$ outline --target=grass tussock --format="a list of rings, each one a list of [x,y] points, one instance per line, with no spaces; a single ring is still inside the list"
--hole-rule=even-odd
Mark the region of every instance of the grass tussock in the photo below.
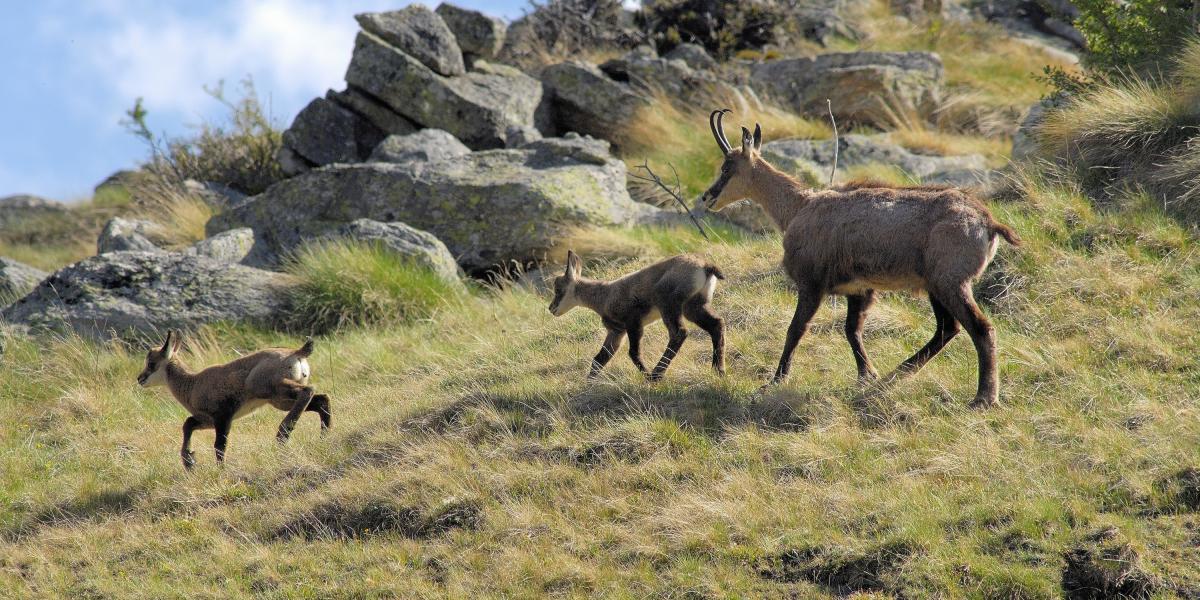
[[[1200,125],[1200,40],[1191,40],[1181,49],[1172,71],[1154,79],[1134,75],[1089,89],[1065,101],[1062,106],[1048,111],[1036,134],[1043,157],[1067,165],[1089,193],[1106,201],[1136,189],[1146,192],[1171,213],[1194,224],[1200,217],[1197,200],[1200,195],[1199,157],[1200,137],[1195,133]]]
[[[300,249],[289,262],[286,270],[300,281],[294,294],[292,327],[311,332],[326,332],[349,326],[365,326],[409,323],[431,318],[439,308],[462,297],[462,288],[444,280],[425,267],[417,264],[377,244],[332,241],[309,244]]]

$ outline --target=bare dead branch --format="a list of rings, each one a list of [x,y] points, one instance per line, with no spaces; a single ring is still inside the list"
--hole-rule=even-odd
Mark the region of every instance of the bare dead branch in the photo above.
[[[837,127],[836,120],[832,111],[832,107],[831,100],[827,98],[827,106],[832,126],[834,137],[833,157],[829,182],[829,186],[832,188],[837,167],[840,142]]]
[[[648,176],[644,176],[636,174],[630,174],[633,178],[643,181],[655,184],[673,198],[682,210],[696,226],[700,233],[706,240],[710,239],[705,229],[700,221],[696,216],[689,208],[679,192],[681,188],[680,180],[677,172],[673,165],[669,163],[668,164],[672,171],[675,181],[674,187],[669,186],[649,167],[647,160],[637,168],[645,170]]]

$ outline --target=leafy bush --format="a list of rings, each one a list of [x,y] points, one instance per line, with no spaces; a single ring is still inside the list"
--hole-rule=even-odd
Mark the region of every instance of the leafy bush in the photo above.
[[[440,278],[426,267],[418,265],[378,244],[333,241],[310,244],[298,251],[288,264],[287,271],[301,280],[294,295],[291,325],[297,329],[315,333],[321,333],[348,326],[383,325],[406,323],[428,318],[449,301],[461,297],[461,289]]]
[[[1084,58],[1089,69],[1111,75],[1132,69],[1144,73],[1168,59],[1179,47],[1184,38],[1194,31],[1199,3],[1189,0],[1073,0],[1072,4],[1081,12],[1074,23],[1087,40],[1087,53]]]
[[[208,94],[228,108],[228,124],[203,123],[195,136],[160,140],[151,131],[146,121],[147,111],[139,98],[122,123],[135,135],[145,140],[152,150],[152,158],[145,168],[164,178],[178,182],[188,179],[218,183],[249,195],[257,194],[285,177],[276,155],[282,144],[282,132],[273,124],[260,103],[252,80],[248,78],[241,82],[241,98],[227,99],[222,81],[214,88],[204,88]]]
[[[647,31],[660,52],[666,52],[682,43],[694,43],[704,46],[709,53],[720,59],[728,59],[741,50],[756,50],[778,42],[778,31],[787,19],[786,10],[779,4],[768,2],[749,2],[733,0],[656,0],[646,2],[638,17],[640,23]]]

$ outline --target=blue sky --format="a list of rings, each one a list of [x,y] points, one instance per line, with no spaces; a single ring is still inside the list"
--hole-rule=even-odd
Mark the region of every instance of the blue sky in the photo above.
[[[406,0],[216,0],[192,1],[111,0],[0,0],[4,15],[0,22],[0,76],[5,83],[0,95],[0,197],[15,193],[31,193],[69,202],[89,197],[93,186],[116,169],[132,167],[147,154],[145,147],[118,124],[138,96],[143,97],[152,130],[170,136],[186,134],[194,124],[223,117],[222,107],[201,89],[224,79],[228,90],[247,75],[252,76],[261,98],[275,120],[285,127],[300,108],[330,87],[341,89],[357,26],[352,14],[403,7]],[[526,0],[459,0],[455,3],[509,19],[522,15]]]

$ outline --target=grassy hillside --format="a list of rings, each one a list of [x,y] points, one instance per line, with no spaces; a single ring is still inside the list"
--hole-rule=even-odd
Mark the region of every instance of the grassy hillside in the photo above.
[[[585,265],[589,275],[611,276],[680,249],[693,249],[719,262],[730,276],[714,302],[730,327],[730,375],[722,380],[709,373],[704,335],[696,330],[661,385],[643,383],[623,356],[592,386],[581,380],[602,336],[596,317],[581,310],[555,320],[546,310],[546,295],[521,287],[448,303],[428,320],[322,336],[313,362],[316,385],[334,397],[335,433],[319,438],[315,419],[304,418],[289,447],[276,449],[272,434],[281,415],[265,410],[235,424],[226,469],[213,467],[209,433],[197,435],[198,470],[185,475],[178,461],[179,428],[185,413],[162,391],[136,388],[141,354],[73,339],[45,342],[8,338],[0,406],[9,419],[1,432],[0,595],[82,597],[540,596],[830,596],[857,590],[908,596],[1050,597],[1059,596],[1068,555],[1081,573],[1145,583],[1169,597],[1199,590],[1200,435],[1194,362],[1200,341],[1186,324],[1200,318],[1200,263],[1191,237],[1144,198],[1129,196],[1121,210],[1099,212],[1072,188],[1028,176],[1017,183],[1019,200],[993,204],[1000,218],[1022,231],[1027,247],[1003,250],[988,282],[1001,343],[1002,407],[981,412],[965,408],[974,386],[974,354],[964,337],[919,375],[880,397],[859,397],[841,327],[842,303],[824,307],[798,356],[793,382],[759,396],[755,392],[773,368],[794,300],[777,267],[779,238],[704,243],[687,230],[601,234],[608,256]],[[881,366],[896,364],[930,335],[932,318],[922,299],[891,294],[867,321],[867,344]],[[187,341],[186,361],[195,366],[225,359],[263,344],[296,344],[296,339],[238,328],[213,328]],[[647,355],[662,348],[666,337],[658,325],[648,333]]]

